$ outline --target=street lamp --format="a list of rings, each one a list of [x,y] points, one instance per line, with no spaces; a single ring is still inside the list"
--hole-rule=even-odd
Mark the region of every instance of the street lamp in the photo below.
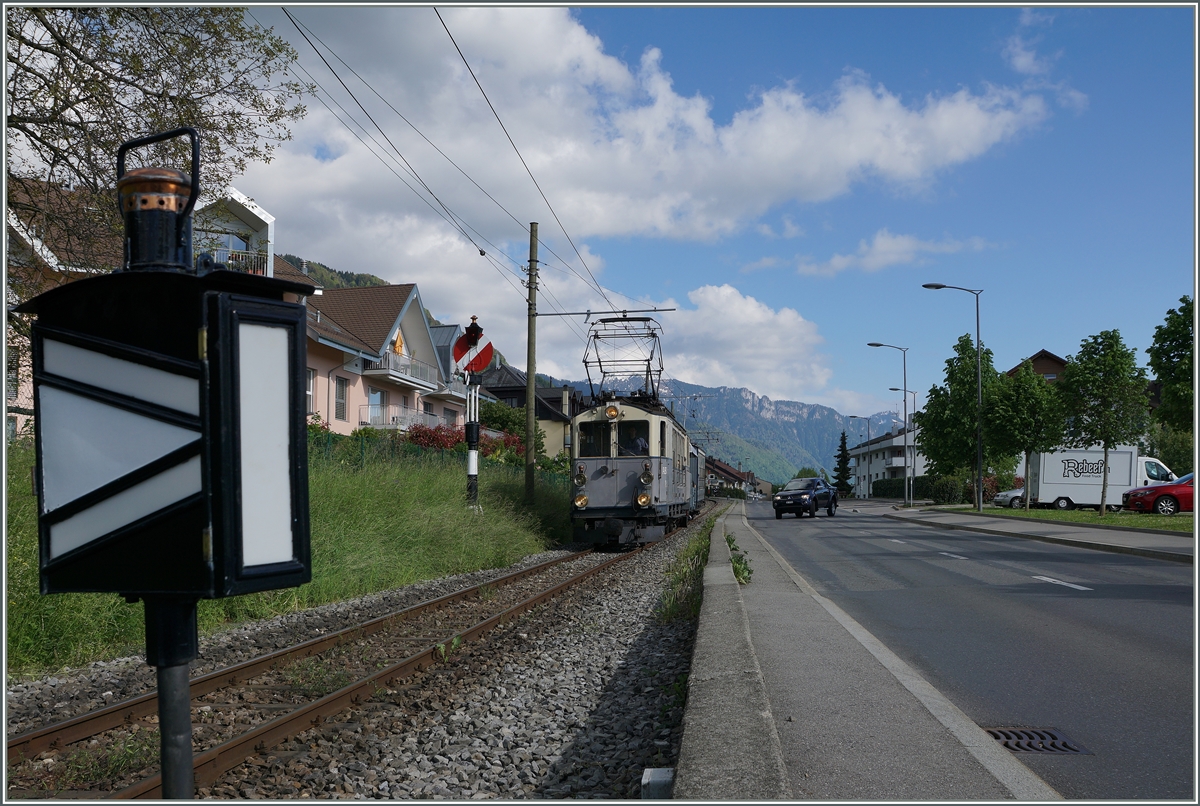
[[[906,439],[906,488],[908,489],[909,501],[910,507],[913,502],[913,498],[912,487],[915,486],[915,459],[911,462],[913,470],[912,473],[913,484],[908,481],[907,471],[909,460],[907,455],[908,451],[908,444]],[[915,416],[916,410],[916,391],[891,387],[888,391],[901,391],[913,396],[913,411]],[[909,427],[908,419],[907,413],[905,425],[906,433]],[[907,402],[907,396],[904,401]]]
[[[923,284],[924,288],[936,290],[949,288],[975,294],[977,331],[976,334],[977,370],[977,454],[976,493],[976,510],[982,512],[983,504],[983,456],[982,433],[982,412],[983,408],[982,389],[979,296],[983,291],[936,283]]]
[[[908,478],[908,448],[909,444],[907,402],[907,395],[903,397],[904,423],[905,428],[904,437],[904,497],[906,506],[911,505],[908,494],[909,489]],[[909,348],[874,342],[868,343],[868,347],[886,347],[902,351],[903,384],[905,393],[907,391],[906,368],[906,353]]]
[[[864,444],[866,448],[867,469],[866,480],[866,499],[870,499],[870,475],[869,430],[870,422],[869,417],[864,417],[853,415],[848,415],[848,419],[861,419],[866,421],[866,442]]]

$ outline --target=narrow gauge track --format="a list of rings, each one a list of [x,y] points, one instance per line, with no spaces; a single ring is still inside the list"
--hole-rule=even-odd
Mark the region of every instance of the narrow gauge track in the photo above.
[[[197,786],[205,786],[249,757],[332,716],[344,708],[367,700],[377,691],[440,661],[460,643],[471,641],[615,563],[634,556],[635,550],[605,559],[588,551],[557,559],[478,585],[472,586],[310,641],[198,677],[191,681],[194,759]],[[147,694],[18,736],[8,742],[9,796],[35,798],[39,793],[34,781],[22,781],[21,761],[84,740],[105,741],[106,734],[122,732],[135,722],[151,728],[157,724],[157,694]],[[88,797],[161,798],[159,774],[139,779],[152,767],[112,780],[95,782],[87,792]],[[322,697],[319,689],[333,683],[341,686]],[[303,679],[307,673],[321,677],[317,685]],[[63,794],[42,790],[49,797]]]

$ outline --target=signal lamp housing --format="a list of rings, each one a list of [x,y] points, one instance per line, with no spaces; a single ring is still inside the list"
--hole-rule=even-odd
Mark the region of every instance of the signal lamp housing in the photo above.
[[[581,488],[586,485],[587,478],[586,474],[581,472],[575,476],[573,480],[575,485],[576,486]]]
[[[651,495],[647,492],[640,492],[636,498],[636,502],[639,507],[649,507],[651,500]]]
[[[642,484],[646,485],[650,485],[653,481],[654,477],[652,473],[648,470],[646,470],[639,476],[639,480]]]
[[[614,420],[620,415],[620,408],[615,404],[610,404],[605,409],[605,415],[609,420]]]
[[[588,501],[588,496],[585,494],[580,494],[575,497],[574,502],[574,506],[579,509],[583,509],[587,507]]]

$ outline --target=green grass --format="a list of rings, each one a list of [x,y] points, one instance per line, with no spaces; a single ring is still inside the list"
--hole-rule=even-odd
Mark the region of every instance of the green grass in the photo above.
[[[456,455],[430,455],[358,463],[316,455],[310,463],[310,510],[313,581],[301,587],[199,602],[200,633],[208,634],[235,623],[277,615],[455,573],[505,566],[528,554],[570,539],[568,487],[540,479],[533,508],[524,504],[524,469],[484,464],[480,470],[480,514],[465,507],[466,474]],[[9,675],[29,675],[144,651],[143,606],[126,604],[117,594],[39,594],[36,506],[30,487],[31,447],[9,443],[7,473],[7,662]]]
[[[1011,509],[995,507],[984,507],[984,514],[991,516],[1027,518],[1096,525],[1101,525],[1132,529],[1163,529],[1188,533],[1194,533],[1194,518],[1192,513],[1183,513],[1173,516],[1164,516],[1124,511],[1107,513],[1102,517],[1094,510],[1077,510],[1063,511],[1048,509],[1033,509],[1027,516],[1023,509]],[[964,511],[974,511],[969,507],[963,507]],[[941,508],[952,512],[951,508]]]
[[[703,570],[708,560],[711,533],[719,513],[710,515],[703,526],[676,555],[666,571],[667,584],[657,609],[658,618],[664,622],[698,617],[702,599],[702,584]]]

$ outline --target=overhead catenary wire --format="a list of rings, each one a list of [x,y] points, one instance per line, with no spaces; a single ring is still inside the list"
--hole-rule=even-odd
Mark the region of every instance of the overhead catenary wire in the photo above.
[[[414,178],[437,203],[443,209],[439,211],[401,176],[384,161],[382,157],[372,149],[360,135],[335,112],[317,95],[318,100],[344,125],[351,131],[376,158],[384,162],[385,166],[411,190],[419,196],[424,202],[464,236],[480,253],[484,257],[501,273],[518,294],[523,293],[509,279],[507,274],[490,253],[479,247],[478,243],[463,228],[469,229],[485,243],[492,248],[492,251],[501,254],[517,267],[521,267],[524,265],[510,256],[484,236],[474,227],[461,216],[455,213],[440,199],[420,176],[391,140],[378,123],[363,106],[329,62],[320,52],[306,34],[304,29],[298,21],[284,9],[285,14],[317,54],[328,69],[367,117],[388,143],[391,148],[404,164],[399,166]],[[354,119],[353,115],[340,104],[332,94],[301,65],[297,64],[307,77],[328,96],[333,103],[351,120],[362,129],[364,134],[382,150],[387,151],[363,125]],[[445,157],[446,155],[430,141],[414,126],[364,80],[331,48],[322,41],[322,46],[329,50],[331,54],[346,67],[375,94],[394,111],[432,146]],[[586,335],[573,323],[569,323],[574,335],[582,341],[586,341]],[[552,307],[556,306],[561,310],[562,304],[548,288],[547,293],[552,301]],[[475,181],[471,180],[479,189],[491,198]],[[469,176],[459,168],[462,173],[470,180]],[[251,18],[261,26],[251,13]],[[447,160],[454,164],[447,156]],[[496,202],[503,209],[502,205]]]
[[[406,181],[362,136],[318,94],[316,98],[328,111],[360,141],[369,152],[383,163],[385,167],[420,198],[424,203],[461,233],[464,226],[471,230],[493,249],[491,253],[479,248],[478,250],[502,276],[518,295],[523,296],[523,292],[513,281],[501,265],[493,256],[493,252],[501,254],[518,267],[522,265],[494,244],[447,206],[438,202],[443,210],[438,210],[415,188]],[[368,139],[386,153],[386,150],[365,127],[354,118],[337,100],[303,65],[297,64],[301,72],[312,81],[349,120],[354,122]],[[575,336],[582,341],[586,341],[586,335],[573,323],[569,323]],[[561,303],[550,289],[546,289],[552,301],[552,305],[561,308]],[[478,248],[478,244],[464,232],[466,239]],[[401,165],[402,170],[411,171],[411,166]],[[512,271],[513,276],[519,280],[521,276]],[[414,178],[421,182],[420,177],[413,174]],[[428,191],[428,186],[422,181],[421,183]],[[395,162],[395,157],[387,156]]]
[[[608,297],[588,266],[582,255],[562,223],[550,202],[536,180],[487,94],[481,84],[438,10],[434,7],[434,11],[467,69],[494,115],[534,185],[543,199],[556,222],[571,245],[584,268],[592,279],[596,289],[611,307],[616,308]]]
[[[316,41],[329,51],[330,55],[345,66],[358,80],[390,109],[406,124],[502,211],[528,234],[529,226],[520,220],[443,151],[364,78],[331,47],[327,44],[310,28],[292,17],[293,24],[303,28]],[[561,269],[549,263],[543,265],[566,274],[572,274],[590,287],[593,286],[564,259],[555,252],[548,244],[542,243],[546,250],[558,260],[566,269]],[[465,226],[498,251],[502,251],[488,240],[476,229],[463,220]],[[604,291],[597,282],[594,287],[604,298]],[[517,266],[524,265],[509,256],[504,255]]]

